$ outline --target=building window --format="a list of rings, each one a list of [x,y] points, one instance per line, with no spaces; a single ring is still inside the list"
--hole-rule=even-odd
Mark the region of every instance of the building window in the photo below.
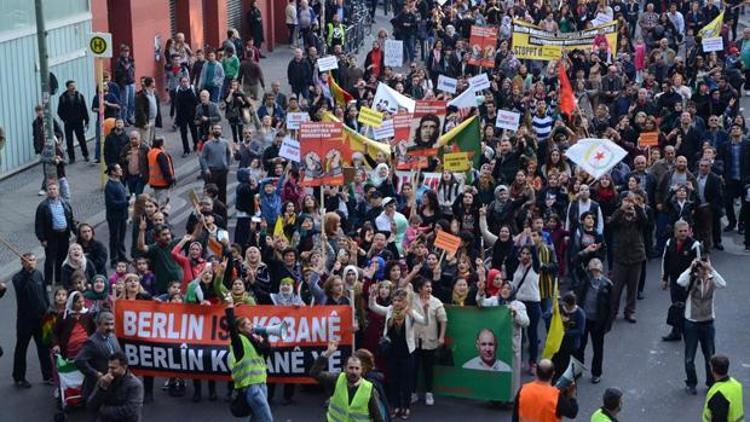
[[[35,12],[33,0],[0,0],[0,10],[2,10],[2,14],[0,14],[0,33],[33,29],[35,25]],[[78,15],[89,12],[89,0],[43,0],[43,9],[45,17],[45,21],[49,23],[77,16]]]

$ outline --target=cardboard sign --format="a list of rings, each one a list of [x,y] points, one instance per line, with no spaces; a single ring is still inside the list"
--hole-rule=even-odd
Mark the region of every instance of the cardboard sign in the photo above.
[[[413,117],[412,113],[400,113],[394,115],[392,119],[392,123],[394,131],[394,136],[396,140],[404,140],[408,138],[410,133],[410,128]]]
[[[415,105],[414,118],[420,118],[428,114],[437,115],[445,115],[446,111],[446,102],[438,100],[417,100]]]
[[[468,171],[471,167],[472,162],[471,161],[468,152],[458,152],[454,153],[447,153],[443,155],[443,166],[444,170],[451,172],[463,172]]]
[[[451,78],[441,74],[438,76],[437,89],[448,93],[455,94],[457,87],[457,79]]]
[[[498,110],[497,115],[495,126],[502,129],[507,129],[513,131],[517,131],[520,123],[520,113],[510,111],[502,110]]]
[[[322,57],[317,60],[318,68],[319,72],[324,72],[330,70],[338,69],[338,61],[336,56],[325,56],[327,57]]]
[[[645,132],[641,133],[638,142],[638,146],[642,148],[649,147],[654,147],[658,146],[659,142],[659,132]]]
[[[713,37],[702,39],[702,43],[703,51],[706,52],[720,51],[724,49],[723,39],[720,35],[719,37]]]
[[[377,111],[365,106],[360,108],[358,116],[358,122],[363,124],[375,128],[379,128],[383,122],[383,113]]]
[[[351,149],[343,140],[343,125],[339,122],[305,122],[300,127],[300,155],[301,185],[307,187],[324,185],[340,185],[344,183],[343,168],[343,163],[351,161]]]
[[[294,130],[299,130],[300,124],[309,121],[310,119],[309,113],[305,112],[291,112],[287,114],[286,125],[287,129]]]
[[[379,140],[393,137],[395,133],[394,130],[393,120],[386,120],[378,127],[373,127],[373,137],[375,140]]]
[[[475,92],[490,88],[490,82],[486,73],[482,73],[471,78],[468,81],[471,89]]]
[[[443,173],[437,172],[422,172],[421,175],[423,179],[422,184],[431,190],[436,191]],[[401,171],[397,170],[395,173],[399,181],[397,188],[397,193],[401,193],[401,188],[404,183],[411,182],[412,172],[408,171]],[[465,173],[454,173],[453,175],[460,184],[465,183]]]
[[[592,27],[596,27],[607,24],[607,23],[612,22],[613,19],[609,15],[599,12],[591,22],[592,26]]]
[[[385,41],[385,49],[384,66],[399,67],[403,66],[403,41],[397,40],[389,40],[391,39]]]
[[[484,27],[476,26],[472,26],[469,41],[471,49],[470,55],[468,63],[471,65],[486,67],[494,67],[495,63],[495,57],[497,41],[497,27],[490,26]]]
[[[453,235],[438,229],[436,238],[434,244],[435,247],[443,250],[448,253],[455,254],[460,246],[461,242],[460,237]]]
[[[285,158],[291,161],[299,163],[300,161],[300,143],[288,136],[283,139],[283,141],[279,151],[279,157]]]

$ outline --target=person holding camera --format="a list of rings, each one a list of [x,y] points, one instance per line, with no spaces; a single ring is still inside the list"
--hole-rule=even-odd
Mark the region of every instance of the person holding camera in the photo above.
[[[726,283],[722,276],[712,267],[709,256],[705,255],[701,259],[697,259],[677,278],[677,284],[687,289],[687,298],[685,302],[685,319],[684,324],[685,352],[686,390],[689,394],[696,395],[697,378],[694,361],[698,344],[700,344],[705,362],[706,384],[709,388],[714,382],[709,362],[715,351],[714,306],[714,293],[716,289],[725,287]]]
[[[671,332],[667,335],[662,337],[663,342],[680,341],[682,337],[685,301],[687,293],[683,287],[677,285],[677,280],[682,273],[691,266],[695,259],[701,256],[701,243],[689,236],[690,226],[685,220],[678,220],[674,225],[674,236],[667,240],[662,260],[662,267],[661,286],[664,291],[669,287],[671,304],[668,314],[668,325],[672,326]]]
[[[647,219],[644,209],[636,204],[636,196],[631,193],[622,200],[622,206],[614,212],[611,218],[613,230],[614,247],[617,252],[614,256],[612,281],[614,285],[611,302],[611,319],[615,319],[618,313],[623,290],[627,288],[626,304],[624,310],[625,320],[631,323],[636,323],[635,313],[636,309],[636,292],[642,269],[642,265],[646,258],[644,238],[643,234]]]

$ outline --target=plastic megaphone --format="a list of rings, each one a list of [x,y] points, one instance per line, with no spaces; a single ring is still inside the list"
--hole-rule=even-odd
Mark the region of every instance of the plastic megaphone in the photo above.
[[[570,385],[584,374],[588,370],[580,361],[575,358],[571,356],[569,364],[565,371],[556,383],[556,387],[561,390],[567,389]]]
[[[276,336],[282,338],[286,336],[287,330],[287,325],[285,321],[283,321],[279,324],[264,327],[257,325],[253,327],[253,333],[263,336]]]

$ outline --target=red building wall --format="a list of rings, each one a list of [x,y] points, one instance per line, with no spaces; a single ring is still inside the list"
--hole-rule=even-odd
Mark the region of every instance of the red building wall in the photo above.
[[[186,42],[195,50],[204,46],[203,11],[203,0],[183,0],[177,2],[177,30],[185,34]]]

